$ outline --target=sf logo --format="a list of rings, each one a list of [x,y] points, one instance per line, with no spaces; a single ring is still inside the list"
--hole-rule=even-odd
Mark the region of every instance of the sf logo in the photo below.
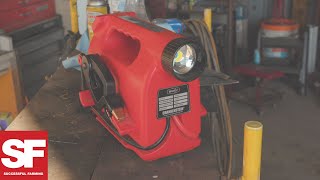
[[[25,168],[33,168],[34,157],[35,158],[41,158],[45,157],[44,150],[34,150],[34,148],[45,148],[46,146],[46,140],[26,140],[22,141],[17,139],[10,139],[6,141],[5,141],[2,146],[2,152],[6,155],[11,157],[13,158],[1,158],[1,160],[2,164],[8,168],[12,168],[12,169],[24,167]],[[18,149],[22,149],[25,151],[24,152],[17,150]],[[15,147],[17,148],[12,148]]]

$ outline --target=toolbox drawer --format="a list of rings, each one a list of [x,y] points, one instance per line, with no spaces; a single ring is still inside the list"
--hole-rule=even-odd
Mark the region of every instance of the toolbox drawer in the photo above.
[[[24,40],[19,42],[19,43],[14,44],[15,49],[17,52],[19,57],[22,57],[32,52],[40,49],[50,44],[59,40],[63,40],[64,34],[64,29],[62,28],[56,28],[46,32],[42,33],[38,35]]]
[[[50,54],[61,51],[62,45],[61,40],[59,40],[57,41],[52,43],[46,46],[36,50],[26,55],[22,56],[19,57],[19,65],[22,67],[29,65],[40,63],[42,61],[46,60]]]
[[[17,43],[33,36],[35,36],[42,33],[43,32],[45,32],[57,27],[62,27],[62,20],[60,15],[56,15],[56,16],[47,20],[42,21],[31,25],[29,25],[21,29],[8,33],[8,37],[9,35],[12,39],[14,44],[18,44]]]
[[[14,9],[6,11],[0,11],[0,29],[2,29],[6,32],[10,32],[14,30],[19,29],[26,26],[43,20],[48,19],[55,16],[55,6],[54,1],[49,0],[51,1],[42,1],[22,8]]]
[[[43,1],[54,1],[52,0],[0,0],[0,11],[4,11],[16,9],[31,5],[32,4],[37,3]]]

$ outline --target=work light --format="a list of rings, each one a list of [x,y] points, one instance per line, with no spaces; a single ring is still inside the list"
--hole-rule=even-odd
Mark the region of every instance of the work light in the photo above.
[[[162,64],[165,70],[170,73],[179,80],[186,82],[192,81],[200,76],[204,69],[205,60],[199,44],[192,40],[184,38],[180,38],[172,41],[166,46],[163,52],[162,57]]]
[[[182,47],[176,52],[175,57],[173,61],[173,69],[175,73],[181,74],[185,74],[187,73],[194,67],[196,59],[196,53],[193,47],[189,45],[185,45]]]
[[[206,62],[204,48],[196,41],[166,30],[153,24],[143,21],[130,12],[125,12],[96,17],[93,27],[94,36],[90,43],[87,55],[81,54],[79,58],[82,81],[79,96],[80,102],[83,107],[90,109],[96,120],[114,136],[124,147],[133,151],[145,161],[150,161],[191,150],[200,145],[201,117],[207,115],[201,101],[200,90],[201,80],[194,80],[203,72]]]

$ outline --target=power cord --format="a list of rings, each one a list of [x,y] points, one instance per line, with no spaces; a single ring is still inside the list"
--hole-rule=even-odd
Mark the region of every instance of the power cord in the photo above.
[[[218,104],[218,117],[215,121],[215,113],[209,113],[208,115],[211,121],[212,125],[212,135],[214,147],[217,156],[217,160],[221,176],[225,176],[229,179],[231,179],[232,173],[233,151],[231,119],[224,88],[221,84],[218,86],[212,86],[211,89],[217,98]],[[202,46],[204,47],[207,58],[207,64],[208,68],[213,70],[217,72],[221,72],[220,66],[217,54],[216,47],[214,39],[212,35],[208,29],[206,24],[202,21],[198,20],[188,20],[184,22],[186,26],[193,35],[194,36],[200,39]]]
[[[105,114],[103,114],[98,110],[93,107],[91,108],[94,113],[99,116],[99,118],[103,119],[107,126],[112,130],[115,135],[125,142],[134,147],[138,149],[147,151],[150,150],[154,149],[160,145],[164,140],[168,133],[170,128],[170,117],[166,118],[166,125],[165,129],[163,133],[157,141],[153,144],[149,146],[145,147],[142,146],[138,144],[134,141],[126,138],[120,135],[119,133],[113,125],[108,122],[110,121],[111,123],[111,120],[109,116]],[[108,119],[108,121],[105,120]]]

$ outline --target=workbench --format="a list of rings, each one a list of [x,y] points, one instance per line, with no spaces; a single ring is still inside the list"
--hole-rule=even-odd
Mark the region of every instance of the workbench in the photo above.
[[[202,134],[202,143],[200,147],[188,152],[170,157],[165,158],[152,162],[144,162],[133,152],[124,148],[111,134],[100,126],[100,125],[90,113],[83,110],[79,103],[78,94],[80,87],[80,72],[73,70],[66,70],[62,68],[58,68],[56,72],[40,90],[29,103],[8,128],[8,130],[46,130],[49,134],[49,180],[105,180],[110,179],[125,180],[129,179],[132,180],[153,179],[168,180],[219,179],[217,169],[216,160],[212,148],[209,126],[208,121],[203,121]]]

